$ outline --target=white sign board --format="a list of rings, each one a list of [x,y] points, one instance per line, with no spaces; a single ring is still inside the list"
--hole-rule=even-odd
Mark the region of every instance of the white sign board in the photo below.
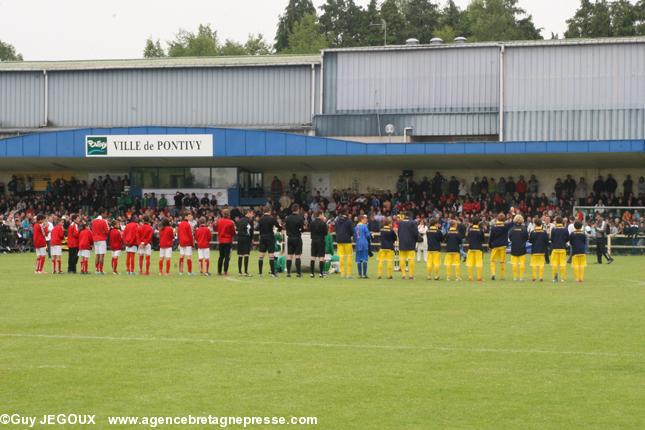
[[[101,157],[105,158],[114,157],[213,157],[213,137],[210,133],[202,135],[89,135],[85,137],[86,157]]]
[[[147,193],[149,195],[154,192],[157,199],[159,199],[164,194],[169,206],[175,206],[174,197],[177,191],[179,191],[185,195],[190,195],[195,192],[197,198],[201,200],[204,196],[204,194],[208,194],[209,200],[212,200],[213,195],[217,201],[218,206],[227,205],[228,203],[228,192],[225,188],[203,189],[188,189],[184,188],[180,189],[175,188],[169,189],[162,189],[144,188],[141,190],[142,196]]]

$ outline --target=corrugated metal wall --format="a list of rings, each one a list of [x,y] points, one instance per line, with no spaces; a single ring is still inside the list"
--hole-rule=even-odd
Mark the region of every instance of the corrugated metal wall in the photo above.
[[[498,75],[499,67],[498,49],[494,47],[479,48],[437,49],[388,51],[359,51],[331,52],[325,54],[325,113],[406,112],[488,112],[496,110],[498,105],[499,83]]]
[[[88,71],[49,72],[50,122],[56,126],[73,127],[90,126],[183,125],[254,126],[299,125],[311,122],[311,66],[293,67],[246,67],[224,68]]]
[[[409,135],[426,136],[469,136],[496,135],[498,128],[498,118],[497,113],[472,113],[468,114],[450,113],[429,115],[425,114],[357,114],[317,115],[314,120],[314,126],[317,134],[323,136],[387,136],[385,129],[386,124],[392,124],[395,128],[394,136],[402,136],[405,127],[413,127]]]
[[[504,140],[554,140],[639,139],[645,137],[645,45],[641,43],[576,46],[508,47],[505,56],[505,128]]]
[[[34,128],[42,126],[44,119],[44,78],[42,72],[2,72],[0,75],[0,128],[19,128],[23,127]]]

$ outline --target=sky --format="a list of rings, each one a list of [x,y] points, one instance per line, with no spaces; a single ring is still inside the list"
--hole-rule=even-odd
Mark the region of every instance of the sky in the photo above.
[[[278,19],[288,0],[161,0],[0,0],[0,40],[12,44],[23,56],[25,60],[69,60],[141,58],[146,39],[150,37],[163,41],[172,40],[179,29],[194,31],[200,23],[210,23],[222,41],[228,38],[239,41],[245,41],[250,33],[262,33],[268,41],[273,42]],[[548,38],[552,32],[562,35],[566,27],[565,20],[573,15],[579,4],[579,0],[519,0],[519,5],[532,15],[536,26],[543,28],[543,36]],[[455,0],[461,7],[465,7],[470,0]],[[366,5],[370,0],[355,0],[358,5]],[[313,0],[318,8],[325,0]]]

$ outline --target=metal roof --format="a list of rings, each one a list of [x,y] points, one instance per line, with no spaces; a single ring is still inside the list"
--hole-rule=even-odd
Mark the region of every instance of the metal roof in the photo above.
[[[228,56],[206,57],[186,57],[143,59],[90,60],[74,61],[34,61],[12,62],[0,62],[0,71],[39,71],[102,70],[125,69],[144,69],[229,67],[255,67],[278,66],[290,66],[320,64],[321,60],[320,55],[267,55],[263,56]]]
[[[631,37],[587,38],[567,39],[537,40],[485,42],[474,42],[456,43],[452,41],[436,44],[400,45],[373,46],[365,47],[339,48],[323,49],[323,54],[327,52],[359,52],[382,51],[416,50],[439,49],[463,49],[472,48],[495,47],[503,46],[508,47],[541,47],[564,46],[604,45],[619,44],[645,44],[645,36]]]

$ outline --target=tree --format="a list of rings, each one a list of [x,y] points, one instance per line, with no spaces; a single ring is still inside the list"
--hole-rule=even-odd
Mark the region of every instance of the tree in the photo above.
[[[357,46],[361,44],[367,31],[367,24],[361,8],[355,4],[354,0],[327,0],[320,8],[322,13],[319,19],[320,26],[323,33],[332,47],[346,47]]]
[[[404,5],[405,33],[405,39],[410,38],[416,38],[422,43],[429,43],[433,36],[434,32],[438,29],[440,25],[439,21],[440,17],[438,6],[429,0],[409,0]]]
[[[285,9],[285,12],[280,16],[277,29],[274,48],[278,52],[285,50],[289,47],[289,38],[293,30],[296,23],[302,20],[303,17],[310,14],[315,14],[315,9],[311,0],[289,0],[289,2]]]
[[[376,46],[384,44],[384,29],[382,25],[381,16],[377,0],[371,0],[363,14],[363,24],[364,28],[362,34],[361,45],[368,46]]]
[[[271,47],[264,39],[263,34],[258,34],[257,36],[253,34],[249,34],[248,38],[244,46],[247,55],[267,55],[271,53]]]
[[[226,39],[225,43],[220,47],[219,54],[226,56],[238,56],[247,55],[247,50],[246,52],[245,46],[240,43],[230,39]]]
[[[634,36],[638,34],[637,24],[639,20],[639,10],[627,0],[617,0],[610,4],[611,27],[613,36]]]
[[[321,27],[317,21],[316,15],[312,13],[305,16],[293,26],[293,30],[288,37],[288,47],[281,52],[289,54],[301,54],[318,53],[329,45],[325,37],[322,33]]]
[[[0,41],[0,61],[23,61],[22,55],[16,52],[15,48],[11,44]]]
[[[388,44],[404,44],[406,39],[405,24],[405,18],[401,9],[399,0],[386,0],[382,3],[380,13],[382,19],[387,23]]]
[[[531,15],[526,15],[525,11],[517,6],[517,0],[472,0],[468,7],[464,18],[469,29],[471,40],[478,41],[499,41],[529,39],[537,39],[541,38],[539,30],[534,26]],[[518,16],[526,16],[519,20]]]
[[[175,40],[168,42],[168,56],[172,57],[195,56],[217,56],[220,52],[220,48],[217,37],[217,32],[212,29],[210,25],[199,25],[197,34],[183,30],[180,30],[176,36]]]
[[[152,58],[165,57],[166,55],[161,45],[159,40],[153,41],[151,37],[147,39],[143,54],[144,58]]]
[[[581,0],[581,4],[574,16],[566,21],[568,27],[564,34],[565,38],[598,37],[608,37],[612,35],[611,26],[610,8],[606,0],[590,1],[592,0]]]

